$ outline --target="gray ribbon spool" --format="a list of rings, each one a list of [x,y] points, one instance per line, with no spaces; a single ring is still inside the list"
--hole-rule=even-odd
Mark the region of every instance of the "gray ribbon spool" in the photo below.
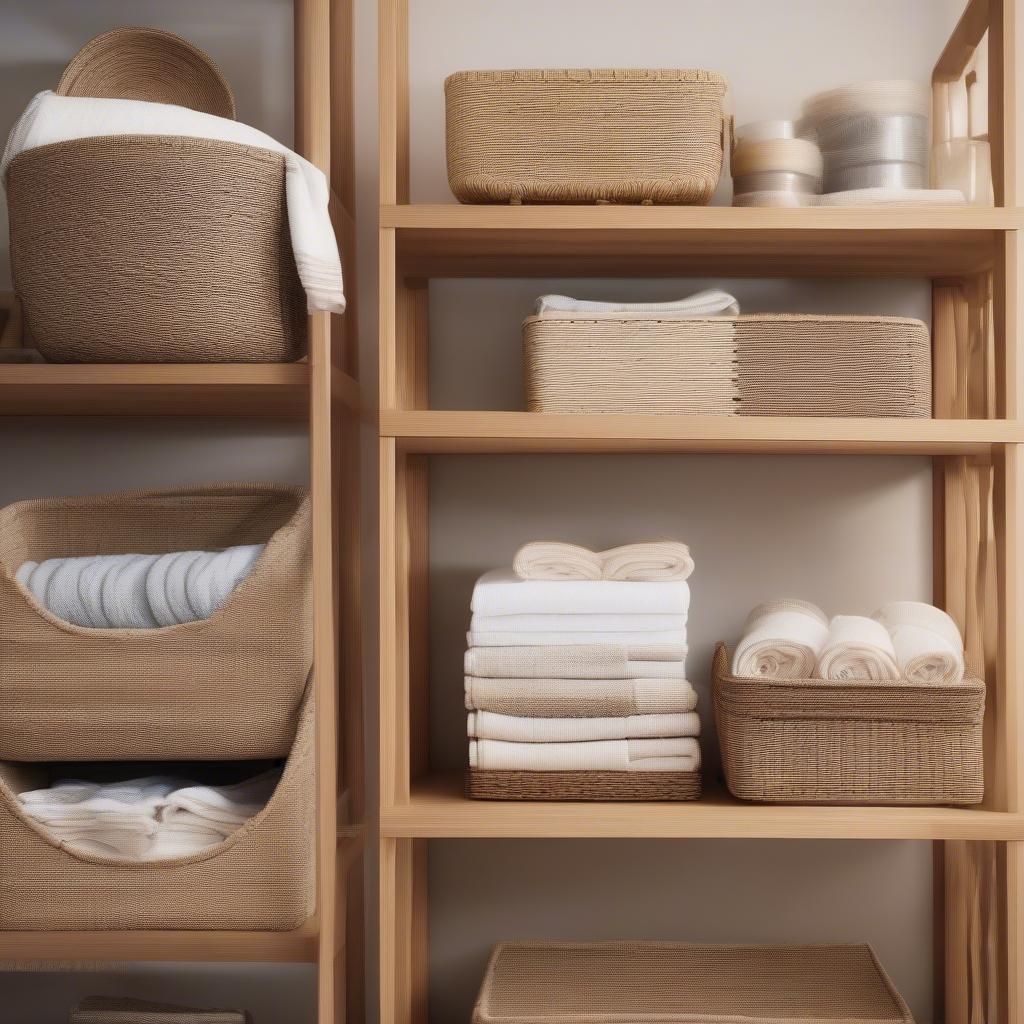
[[[870,188],[917,189],[927,188],[927,168],[923,164],[903,162],[865,164],[838,169],[834,169],[827,164],[824,179],[824,189],[825,193],[842,192]]]
[[[888,162],[927,163],[928,151],[928,123],[926,118],[916,115],[871,116],[867,115],[856,115],[818,123],[813,126],[813,135],[820,147],[827,167],[842,167],[862,164]]]
[[[733,177],[733,188],[736,195],[756,192],[769,191],[773,192],[780,191],[807,194],[817,194],[821,187],[821,180],[815,177],[790,171],[761,171]]]

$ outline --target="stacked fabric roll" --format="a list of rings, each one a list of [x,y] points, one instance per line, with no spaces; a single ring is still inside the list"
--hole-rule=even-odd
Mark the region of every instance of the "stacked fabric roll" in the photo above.
[[[771,679],[898,680],[927,685],[959,685],[965,674],[964,645],[959,629],[948,613],[925,603],[899,600],[882,606],[872,616],[844,615],[829,617],[813,603],[792,599],[783,599],[759,605],[749,615],[734,654],[732,671],[735,676]]]
[[[756,205],[777,206],[804,205],[807,197],[820,194],[822,185],[822,158],[816,142],[796,137],[796,124],[791,121],[767,121],[748,124],[737,128],[731,158],[735,206]]]
[[[468,713],[470,797],[501,799],[684,799],[699,796],[700,751],[696,693],[684,676],[691,562],[685,544],[632,545],[599,554],[573,545],[543,544],[527,545],[517,556],[514,569],[499,569],[481,576],[474,589],[465,666],[465,702]]]

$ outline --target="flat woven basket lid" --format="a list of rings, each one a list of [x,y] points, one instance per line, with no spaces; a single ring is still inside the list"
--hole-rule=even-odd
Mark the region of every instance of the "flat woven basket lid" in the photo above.
[[[57,93],[64,96],[130,99],[173,104],[231,119],[235,118],[235,101],[230,87],[219,70],[207,54],[189,42],[171,33],[156,29],[127,27],[112,30],[95,37],[84,45],[67,66],[57,87]]]
[[[71,1024],[246,1024],[250,1019],[247,1013],[240,1011],[216,1010],[201,1010],[129,998],[88,997],[71,1014]]]
[[[518,943],[499,944],[492,956],[474,1015],[474,1024],[555,1022],[569,1024],[598,1021],[608,1024],[649,1021],[733,1021],[737,1018],[765,1022],[913,1022],[908,1008],[883,971],[869,945],[817,946],[705,946],[658,942]]]

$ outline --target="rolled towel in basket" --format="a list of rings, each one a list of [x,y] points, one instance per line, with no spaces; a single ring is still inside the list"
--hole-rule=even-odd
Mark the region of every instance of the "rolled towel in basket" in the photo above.
[[[687,546],[679,542],[659,541],[625,545],[600,552],[593,552],[581,546],[559,542],[536,541],[523,545],[516,554],[513,564],[514,573],[523,580],[612,580],[623,582],[685,581],[693,571],[694,565]]]
[[[872,615],[887,629],[891,637],[901,675],[911,682],[930,684],[935,683],[956,684],[962,681],[965,670],[963,641],[960,632],[953,619],[944,611],[926,603],[907,601],[885,604]]]
[[[749,614],[733,657],[732,672],[734,676],[772,679],[805,678],[812,677],[829,632],[828,618],[822,610],[811,603],[793,599],[782,599],[758,605]]]
[[[285,193],[290,237],[298,275],[305,291],[309,311],[343,312],[345,307],[340,256],[329,213],[330,188],[324,173],[265,133],[237,121],[175,105],[136,100],[59,96],[49,90],[36,94],[12,130],[0,164],[0,177],[18,153],[41,146],[84,138],[132,135],[185,137],[217,140],[271,151],[285,157]]]
[[[619,717],[551,718],[506,715],[485,711],[470,711],[467,717],[467,735],[472,738],[491,739],[522,743],[555,743],[640,738],[680,737],[695,737],[700,735],[700,717],[694,712],[674,714],[654,714]]]
[[[696,293],[684,299],[666,302],[651,302],[623,303],[583,300],[561,295],[544,295],[537,299],[534,315],[543,317],[552,314],[624,313],[646,314],[654,318],[692,318],[718,315],[735,316],[740,312],[737,300],[731,295],[719,289],[708,289]]]
[[[863,616],[839,615],[832,618],[825,643],[818,661],[817,674],[822,679],[845,681],[896,680],[901,676],[889,631],[876,620]]]
[[[620,679],[653,678],[685,679],[685,666],[687,651],[686,646],[637,646],[629,647],[598,644],[584,645],[469,648],[464,655],[464,669],[467,676],[502,678]]]
[[[528,771],[694,771],[700,767],[700,747],[695,738],[658,739],[631,739],[570,743],[513,743],[496,740],[470,740],[470,767],[488,770]]]
[[[693,711],[697,704],[697,695],[689,681],[669,679],[590,680],[560,679],[498,679],[465,676],[465,709],[487,711],[513,716],[558,718],[617,717],[652,714],[679,714]]]

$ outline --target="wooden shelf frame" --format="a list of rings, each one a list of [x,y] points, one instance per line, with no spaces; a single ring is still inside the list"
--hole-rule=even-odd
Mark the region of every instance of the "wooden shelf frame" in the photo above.
[[[0,932],[0,970],[143,961],[312,963],[317,967],[317,1024],[361,1023],[365,1017],[363,864],[365,844],[360,507],[360,397],[355,264],[353,120],[353,0],[294,0],[296,150],[328,174],[334,196],[332,214],[342,251],[348,306],[343,317],[321,313],[310,316],[308,358],[295,364],[57,365],[0,362],[0,416],[118,416],[287,420],[305,424],[308,430],[313,542],[313,634],[316,711],[316,827],[317,908],[310,920],[293,932],[195,931]],[[8,296],[1,296],[0,349],[20,345],[18,310]]]
[[[1020,134],[1024,0],[965,0],[965,13],[934,69],[937,104],[947,83],[962,77],[984,34],[989,48],[988,137],[992,145],[996,208],[949,209],[803,210],[411,204],[410,200],[408,0],[379,0],[380,143],[379,444],[380,528],[380,1018],[383,1024],[425,1024],[428,1018],[427,844],[457,838],[803,838],[932,840],[935,853],[935,1019],[951,1024],[1024,1024],[1024,649],[1018,635],[1024,567],[1021,534],[1024,505],[1024,381],[1022,377],[1024,181]],[[901,454],[933,457],[935,600],[961,623],[971,657],[986,667],[986,802],[978,808],[795,807],[744,804],[713,788],[693,805],[508,804],[468,801],[457,779],[431,774],[426,728],[429,707],[428,532],[430,461],[458,453],[594,453],[668,452]],[[932,282],[934,420],[749,419],[623,416],[548,416],[509,411],[431,409],[427,377],[431,278],[752,276],[926,277]]]

